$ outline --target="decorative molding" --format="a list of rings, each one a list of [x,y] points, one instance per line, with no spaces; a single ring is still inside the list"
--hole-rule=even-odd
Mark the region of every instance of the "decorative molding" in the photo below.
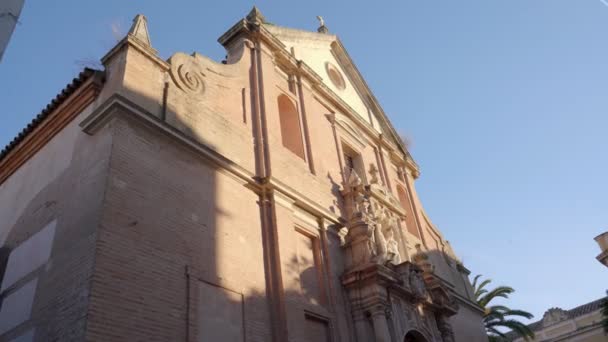
[[[352,65],[352,72],[356,77],[356,88],[360,94],[360,88],[365,90],[365,92],[374,104],[373,109],[381,114],[384,124],[389,127],[390,132],[399,146],[396,146],[386,140],[383,143],[379,133],[371,125],[362,119],[353,108],[344,101],[332,90],[323,82],[323,78],[319,75],[303,61],[297,59],[290,53],[282,42],[262,24],[257,24],[249,20],[244,19],[238,22],[223,35],[219,39],[220,43],[226,46],[234,39],[242,35],[254,33],[255,38],[266,43],[272,52],[275,62],[280,64],[286,70],[294,73],[307,79],[311,84],[312,88],[316,90],[318,94],[325,98],[321,102],[328,100],[337,106],[349,116],[358,125],[363,128],[365,132],[377,142],[386,145],[391,152],[399,147],[404,154],[403,158],[411,157],[373,95],[357,69],[348,55],[342,44],[336,36],[332,35],[322,35],[335,42],[331,45],[335,49],[335,53],[339,58],[336,59],[342,64]]]
[[[255,178],[254,174],[236,164],[214,150],[184,134],[141,107],[119,94],[114,94],[79,124],[86,134],[94,134],[117,115],[125,115],[140,120],[149,125],[158,129],[198,152],[203,157],[218,167],[218,171],[232,176],[254,192],[259,193],[266,187],[280,192],[295,202],[296,205],[318,217],[323,218],[334,224],[341,225],[340,216],[331,212],[294,189],[274,178],[260,180]]]
[[[328,116],[331,122],[335,123],[340,132],[343,139],[347,139],[356,150],[363,150],[367,145],[366,141],[364,140],[364,136],[359,129],[354,126],[347,117],[339,113],[328,114]]]
[[[196,68],[192,68],[185,64],[171,65],[170,74],[178,88],[186,92],[197,93],[203,94],[205,91],[205,84],[204,80],[205,74],[201,71]]]
[[[293,213],[294,209],[294,205],[295,201],[281,192],[279,191],[274,191],[273,194],[275,202],[275,203],[280,205],[292,211]]]
[[[319,220],[317,217],[310,213],[297,207],[293,208],[295,209],[293,213],[295,218],[305,224],[308,228],[313,229],[318,232],[319,228],[320,230]]]

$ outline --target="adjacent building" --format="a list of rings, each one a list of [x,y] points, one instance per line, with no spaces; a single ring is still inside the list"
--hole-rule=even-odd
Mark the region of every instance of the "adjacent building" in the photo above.
[[[598,244],[600,248],[601,253],[596,257],[599,262],[608,267],[608,231],[596,236],[595,240]]]
[[[569,342],[573,341],[582,342],[603,342],[608,341],[608,337],[605,333],[602,324],[603,317],[601,312],[602,304],[605,299],[602,298],[569,310],[564,310],[560,308],[551,308],[544,313],[542,320],[536,322],[529,325],[529,327],[535,334],[535,339],[532,341],[555,342]],[[524,339],[510,333],[511,341],[520,342],[524,342]]]
[[[166,60],[160,58],[152,45],[145,17],[137,16],[128,35],[103,57],[104,71],[85,69],[0,153],[0,298],[0,339],[4,341],[374,341],[388,342],[421,341],[467,342],[488,341],[482,323],[482,310],[475,304],[467,270],[425,212],[415,191],[415,181],[421,173],[338,37],[330,32],[322,21],[317,33],[271,25],[256,8],[219,38],[228,55],[220,64],[198,53],[176,53]]]
[[[15,27],[18,22],[19,17],[24,4],[24,0],[5,0],[0,3],[0,62],[8,45],[13,32]]]

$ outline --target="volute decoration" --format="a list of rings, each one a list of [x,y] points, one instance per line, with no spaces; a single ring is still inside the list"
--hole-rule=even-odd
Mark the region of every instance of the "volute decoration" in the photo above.
[[[203,71],[203,67],[199,64],[197,62],[196,56],[191,57],[180,54],[173,55],[170,60],[171,65],[170,74],[173,81],[180,90],[189,93],[202,95],[205,91],[205,83],[204,81],[205,75]]]

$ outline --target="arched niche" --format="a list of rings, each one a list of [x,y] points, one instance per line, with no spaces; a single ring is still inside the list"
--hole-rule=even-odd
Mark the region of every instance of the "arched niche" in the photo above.
[[[288,96],[282,94],[278,96],[279,117],[281,132],[282,145],[302,159],[305,159],[305,155],[299,116],[298,112],[294,103]]]
[[[427,342],[429,341],[423,334],[418,331],[414,330],[410,330],[405,336],[404,338],[404,342]]]

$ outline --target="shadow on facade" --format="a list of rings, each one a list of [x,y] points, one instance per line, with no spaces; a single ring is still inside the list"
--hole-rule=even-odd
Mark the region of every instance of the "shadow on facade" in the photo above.
[[[290,258],[281,254],[277,235],[294,228],[278,225],[275,196],[257,173],[265,167],[257,145],[252,145],[250,152],[255,164],[248,180],[230,173],[227,169],[244,170],[219,152],[222,146],[215,146],[180,117],[171,106],[132,89],[125,89],[121,96],[129,106],[115,106],[110,120],[92,135],[80,134],[68,166],[60,176],[52,180],[29,201],[20,217],[10,229],[6,242],[6,247],[16,246],[52,222],[57,222],[49,261],[14,286],[36,279],[36,294],[30,319],[1,337],[11,339],[35,328],[36,340],[93,340],[114,341],[133,340],[168,341],[287,341],[287,337],[304,341],[369,341],[376,335],[372,312],[363,312],[364,328],[358,331],[367,337],[356,337],[350,302],[341,286],[344,263],[342,250],[336,244],[319,249],[322,263],[300,255]],[[406,294],[412,289],[408,279],[394,285],[403,287],[403,294],[394,295],[390,287],[381,294],[392,341],[441,341],[440,328],[432,311],[420,309],[420,299]],[[467,293],[467,286],[457,262],[440,250],[424,253],[443,279],[452,281],[453,291]],[[335,199],[328,210],[342,216],[344,211],[340,184],[327,173],[330,185],[327,190]],[[203,113],[186,113],[195,122],[205,126]],[[256,137],[258,128],[251,124],[251,136]],[[387,266],[388,272],[396,272],[394,266]],[[392,298],[403,298],[399,305]]]

